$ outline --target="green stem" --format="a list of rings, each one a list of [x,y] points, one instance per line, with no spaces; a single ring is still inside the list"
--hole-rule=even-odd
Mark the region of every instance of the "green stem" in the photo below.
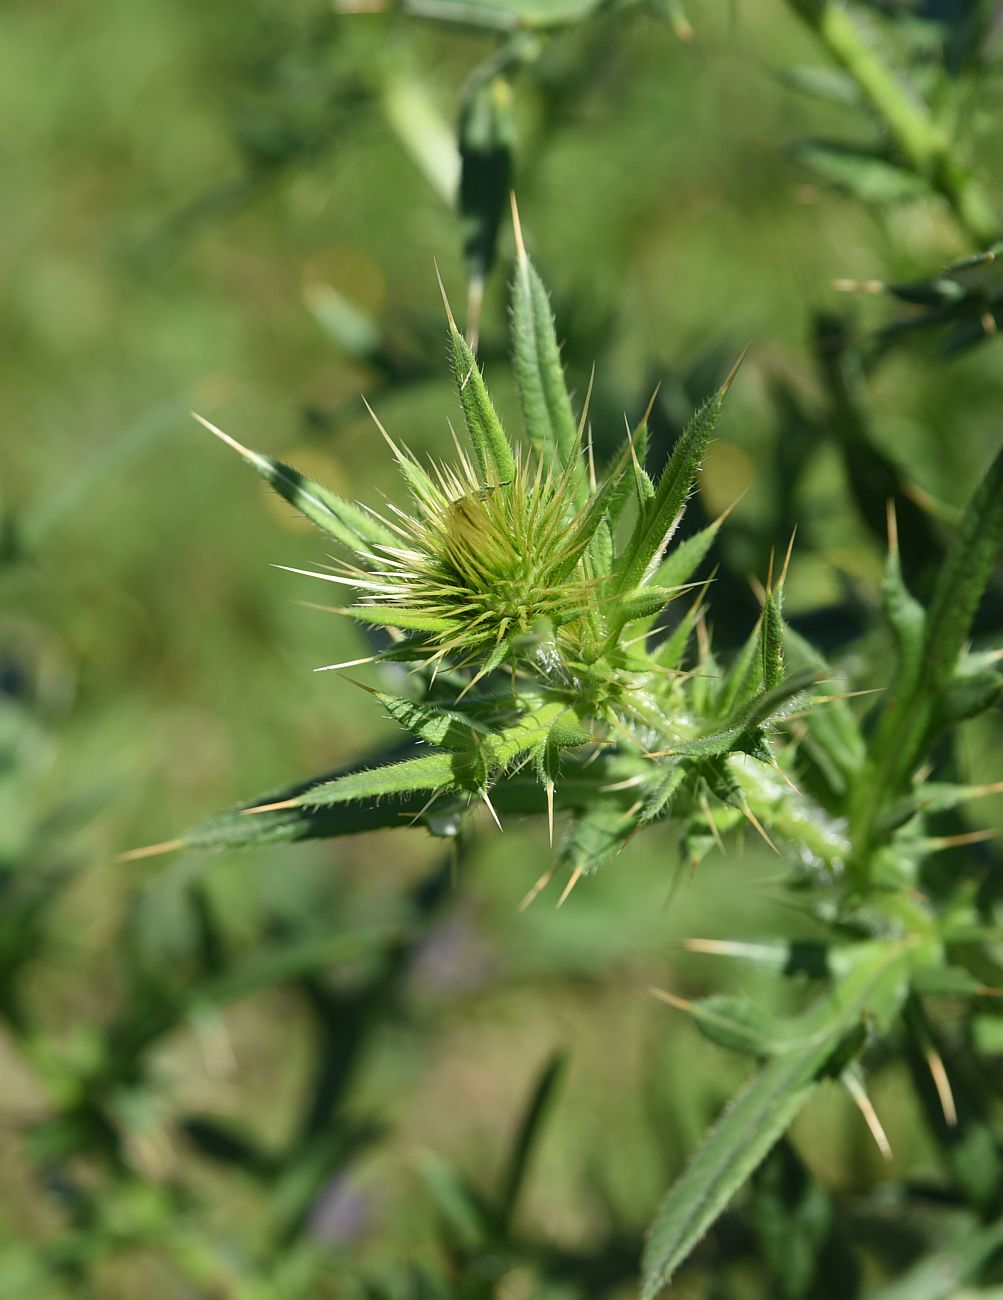
[[[913,171],[924,177],[949,203],[960,226],[980,248],[990,244],[999,236],[1000,223],[997,213],[978,180],[954,160],[951,137],[937,124],[927,107],[914,97],[897,79],[865,39],[845,8],[828,0],[786,0],[790,7],[811,27],[834,60],[852,77],[883,124]]]

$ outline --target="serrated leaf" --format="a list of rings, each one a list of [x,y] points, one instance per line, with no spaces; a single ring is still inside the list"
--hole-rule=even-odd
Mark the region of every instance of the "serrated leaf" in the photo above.
[[[964,513],[959,532],[942,566],[928,613],[922,672],[925,681],[935,687],[944,687],[952,675],[1003,541],[1003,454],[1001,450],[980,483]]]
[[[392,546],[396,544],[394,535],[372,515],[361,507],[347,501],[288,465],[267,455],[249,449],[200,417],[195,418],[240,455],[269,485],[280,496],[317,527],[351,549],[368,551],[372,545]]]
[[[875,1000],[884,1006],[894,991],[904,990],[907,965],[904,945],[890,944],[875,948],[869,961],[862,961],[842,980],[832,996],[795,1022],[800,1033],[790,1035],[791,1048],[770,1061],[737,1095],[705,1137],[682,1174],[670,1190],[656,1218],[643,1256],[642,1300],[651,1300],[665,1288],[678,1268],[811,1097],[830,1060],[836,1056],[844,1039],[856,1030],[862,1014]]]
[[[675,445],[650,501],[643,506],[634,534],[624,554],[615,567],[614,574],[617,590],[632,591],[650,578],[681,516],[711,435],[716,425],[730,381],[726,381],[725,385],[703,403],[693,415]]]
[[[307,790],[297,798],[297,803],[310,808],[324,808],[338,804],[440,790],[459,789],[474,790],[483,783],[482,764],[474,752],[467,751],[463,753],[434,753],[383,766],[350,773]]]
[[[760,641],[763,686],[767,691],[775,689],[781,683],[784,671],[783,648],[783,626],[779,593],[767,592],[762,614]]]
[[[513,361],[527,433],[533,445],[546,463],[561,467],[571,465],[577,455],[578,439],[577,426],[564,376],[549,298],[542,281],[520,242],[513,288],[512,313],[512,337]]]
[[[469,346],[450,318],[450,341],[454,376],[474,454],[481,479],[486,485],[511,482],[516,476],[516,467],[512,449],[489,395],[475,357]]]
[[[690,582],[697,569],[708,553],[720,529],[722,520],[719,518],[672,549],[655,571],[651,579],[652,584],[667,587],[681,587]]]
[[[467,715],[377,691],[376,697],[392,719],[422,741],[453,751],[469,750],[475,742],[476,723]]]
[[[815,679],[814,669],[808,669],[792,675],[772,691],[762,693],[736,711],[723,726],[705,734],[679,743],[672,748],[671,753],[679,757],[706,758],[727,754],[781,710],[788,701],[812,685]]]
[[[563,856],[572,868],[584,874],[592,874],[604,860],[619,850],[636,830],[638,824],[637,817],[628,815],[623,808],[613,803],[598,803],[584,811],[574,820],[569,838],[564,848]]]

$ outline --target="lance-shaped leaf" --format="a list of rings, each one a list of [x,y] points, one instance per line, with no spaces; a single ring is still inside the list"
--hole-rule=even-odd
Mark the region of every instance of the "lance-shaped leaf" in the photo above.
[[[708,553],[725,517],[721,516],[706,527],[694,534],[672,549],[653,574],[651,581],[655,584],[667,587],[679,587],[688,583]]]
[[[642,509],[632,538],[613,572],[618,590],[629,591],[641,585],[650,578],[680,518],[723,404],[724,399],[737,371],[737,365],[721,388],[703,403],[693,415],[675,445],[656,487],[654,496]]]
[[[990,576],[993,564],[1003,542],[1003,453],[1001,449],[979,485],[964,514],[959,533],[941,569],[928,614],[922,669],[923,679],[935,688],[944,686],[954,673],[960,651],[969,634],[977,608]]]
[[[783,1027],[774,1017],[748,998],[723,995],[714,995],[686,1004],[685,1008],[696,1026],[706,1037],[720,1046],[764,1060],[773,1057],[782,1049]]]
[[[544,462],[559,467],[571,464],[577,455],[578,430],[564,376],[548,293],[525,250],[516,208],[512,205],[517,247],[517,261],[512,300],[512,336],[513,360],[527,433]]]
[[[486,485],[512,482],[516,475],[516,466],[512,448],[489,395],[474,354],[469,345],[460,333],[445,298],[443,290],[450,336],[451,361],[455,380],[480,477]]]
[[[806,669],[792,675],[771,691],[761,693],[752,700],[735,711],[723,726],[704,734],[681,742],[668,751],[673,756],[703,759],[723,755],[733,751],[760,727],[776,715],[794,697],[811,686],[815,679],[815,669]]]
[[[470,749],[462,752],[434,753],[379,767],[347,774],[307,790],[297,797],[297,802],[305,806],[319,808],[363,800],[367,801],[422,792],[455,789],[474,790],[484,783],[483,762],[477,750]]]
[[[784,670],[783,647],[783,626],[781,612],[780,592],[767,592],[762,615],[760,641],[763,685],[767,691],[772,690],[781,684]]]
[[[841,1054],[847,1039],[855,1034],[862,1014],[875,1006],[882,1012],[904,995],[907,963],[904,944],[877,945],[869,958],[852,969],[827,999],[794,1023],[784,1049],[741,1090],[709,1132],[664,1201],[650,1233],[643,1261],[642,1300],[653,1300],[669,1282],[677,1269],[811,1097],[831,1061]]]
[[[503,1176],[495,1214],[500,1228],[504,1233],[509,1230],[534,1151],[553,1105],[567,1065],[567,1051],[555,1052],[544,1064],[522,1117]]]
[[[920,667],[926,623],[925,611],[908,590],[903,579],[897,546],[892,546],[887,557],[882,592],[883,610],[895,642],[897,663],[896,688],[900,693],[914,685]]]
[[[351,549],[368,551],[372,545],[396,545],[394,534],[365,509],[347,501],[288,465],[269,456],[249,449],[200,416],[194,416],[198,421],[251,465],[274,491],[317,527]]]
[[[604,860],[619,850],[636,830],[639,823],[637,813],[613,803],[599,802],[582,812],[575,820],[563,856],[576,874],[592,874]]]

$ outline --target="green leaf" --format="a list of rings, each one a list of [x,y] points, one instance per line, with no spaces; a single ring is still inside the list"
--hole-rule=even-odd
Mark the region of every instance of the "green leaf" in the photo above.
[[[887,205],[929,196],[930,185],[924,178],[896,165],[880,153],[831,141],[809,140],[800,142],[792,150],[795,160],[819,180],[839,189],[864,203],[879,205]]]
[[[453,751],[469,750],[475,742],[474,731],[480,729],[477,723],[468,715],[434,706],[420,704],[412,700],[377,691],[376,697],[386,710],[391,718],[422,741]]]
[[[511,482],[516,477],[516,467],[512,449],[489,395],[473,352],[458,330],[450,314],[449,320],[451,352],[454,376],[480,476],[486,485]]]
[[[619,850],[636,830],[638,824],[637,815],[630,815],[621,807],[611,802],[599,803],[582,811],[573,823],[570,835],[562,854],[573,870],[587,875],[593,873],[605,859]]]
[[[812,685],[815,679],[815,670],[808,669],[792,675],[772,691],[762,693],[736,711],[723,726],[705,734],[679,743],[670,750],[672,756],[704,758],[727,754],[737,748],[742,741],[781,710],[788,701]]]
[[[904,944],[877,945],[869,957],[851,970],[829,998],[795,1022],[799,1032],[790,1034],[788,1049],[776,1056],[741,1090],[703,1140],[681,1176],[671,1188],[657,1216],[643,1255],[642,1300],[652,1300],[670,1281],[675,1272],[807,1102],[846,1037],[856,1030],[863,1012],[875,1001],[884,1007],[892,996],[904,992],[907,963]]]
[[[784,669],[783,648],[783,626],[779,593],[767,592],[763,610],[761,626],[761,652],[763,685],[767,691],[772,690],[779,686],[783,678]]]
[[[979,1270],[1003,1247],[1003,1219],[985,1227],[969,1224],[957,1244],[932,1252],[890,1284],[871,1294],[873,1300],[961,1300],[963,1285],[975,1278]],[[963,1293],[975,1300],[980,1292]]]
[[[527,433],[534,447],[548,465],[560,468],[575,463],[578,447],[577,426],[564,376],[550,303],[545,287],[526,253],[517,224],[517,261],[512,303],[512,337],[513,361]]]
[[[1003,453],[1002,449],[983,478],[964,513],[959,533],[942,566],[928,613],[922,669],[924,681],[935,687],[944,687],[952,676],[1003,540]]]
[[[897,664],[897,689],[910,688],[917,676],[921,660],[926,622],[926,613],[906,587],[902,576],[898,548],[889,549],[882,588],[882,600],[884,612],[895,641]]]
[[[665,587],[681,587],[690,582],[697,569],[706,556],[721,527],[723,519],[719,518],[703,529],[688,538],[669,552],[652,576],[651,583]]]
[[[247,448],[201,417],[196,416],[200,423],[238,453],[278,494],[317,527],[351,549],[368,551],[372,545],[395,546],[395,536],[372,515],[361,507],[346,501],[293,468],[271,457]]]
[[[696,1027],[709,1039],[721,1046],[762,1059],[771,1058],[782,1044],[783,1028],[772,1016],[747,998],[722,995],[714,995],[689,1004],[688,1010]]]
[[[305,807],[320,808],[361,800],[377,800],[390,796],[408,795],[413,793],[452,789],[475,789],[482,783],[476,754],[469,752],[463,755],[456,753],[434,753],[388,765],[350,773],[314,787],[298,796],[297,802]]]
[[[546,1118],[552,1107],[567,1065],[567,1053],[562,1050],[554,1053],[543,1066],[519,1126],[503,1178],[498,1199],[497,1217],[502,1233],[508,1233],[533,1152],[541,1135]]]
[[[642,509],[633,537],[614,571],[617,589],[630,592],[651,578],[664,549],[680,519],[711,435],[715,427],[734,372],[724,385],[698,408],[677,441],[657,485],[654,496]]]

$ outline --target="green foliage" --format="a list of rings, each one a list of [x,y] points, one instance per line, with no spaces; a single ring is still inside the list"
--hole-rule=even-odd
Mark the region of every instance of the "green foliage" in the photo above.
[[[5,1124],[0,1293],[15,1300],[225,1295],[235,1300],[611,1300],[636,1293],[643,1229],[668,1186],[644,1253],[642,1291],[823,1300],[996,1294],[1003,1283],[1001,1239],[999,735],[1003,463],[998,454],[999,221],[987,183],[999,174],[994,6],[797,0],[761,15],[698,13],[695,33],[677,0],[431,0],[193,8],[113,2],[70,33],[55,8],[4,18],[6,106],[33,126],[12,143],[10,317],[0,515],[0,999]],[[182,412],[225,404],[220,424],[263,427],[276,455],[253,452],[209,425],[279,496],[274,527],[261,525],[248,484],[196,443]],[[323,769],[115,862],[117,849],[296,771]],[[864,291],[855,313],[820,312],[805,356],[798,303],[832,282]],[[427,256],[467,283],[462,333],[447,309],[447,371]],[[266,564],[331,583],[347,605],[326,621],[288,600],[304,586]],[[389,457],[357,408],[362,388],[394,434]],[[751,337],[750,371],[725,404],[730,360]],[[503,274],[513,243],[508,376],[503,362]],[[797,101],[761,72],[803,58],[813,40],[825,64],[778,69]],[[534,257],[503,219],[517,187]],[[304,662],[357,671],[360,683],[304,673]],[[798,528],[780,575],[772,556]]]

